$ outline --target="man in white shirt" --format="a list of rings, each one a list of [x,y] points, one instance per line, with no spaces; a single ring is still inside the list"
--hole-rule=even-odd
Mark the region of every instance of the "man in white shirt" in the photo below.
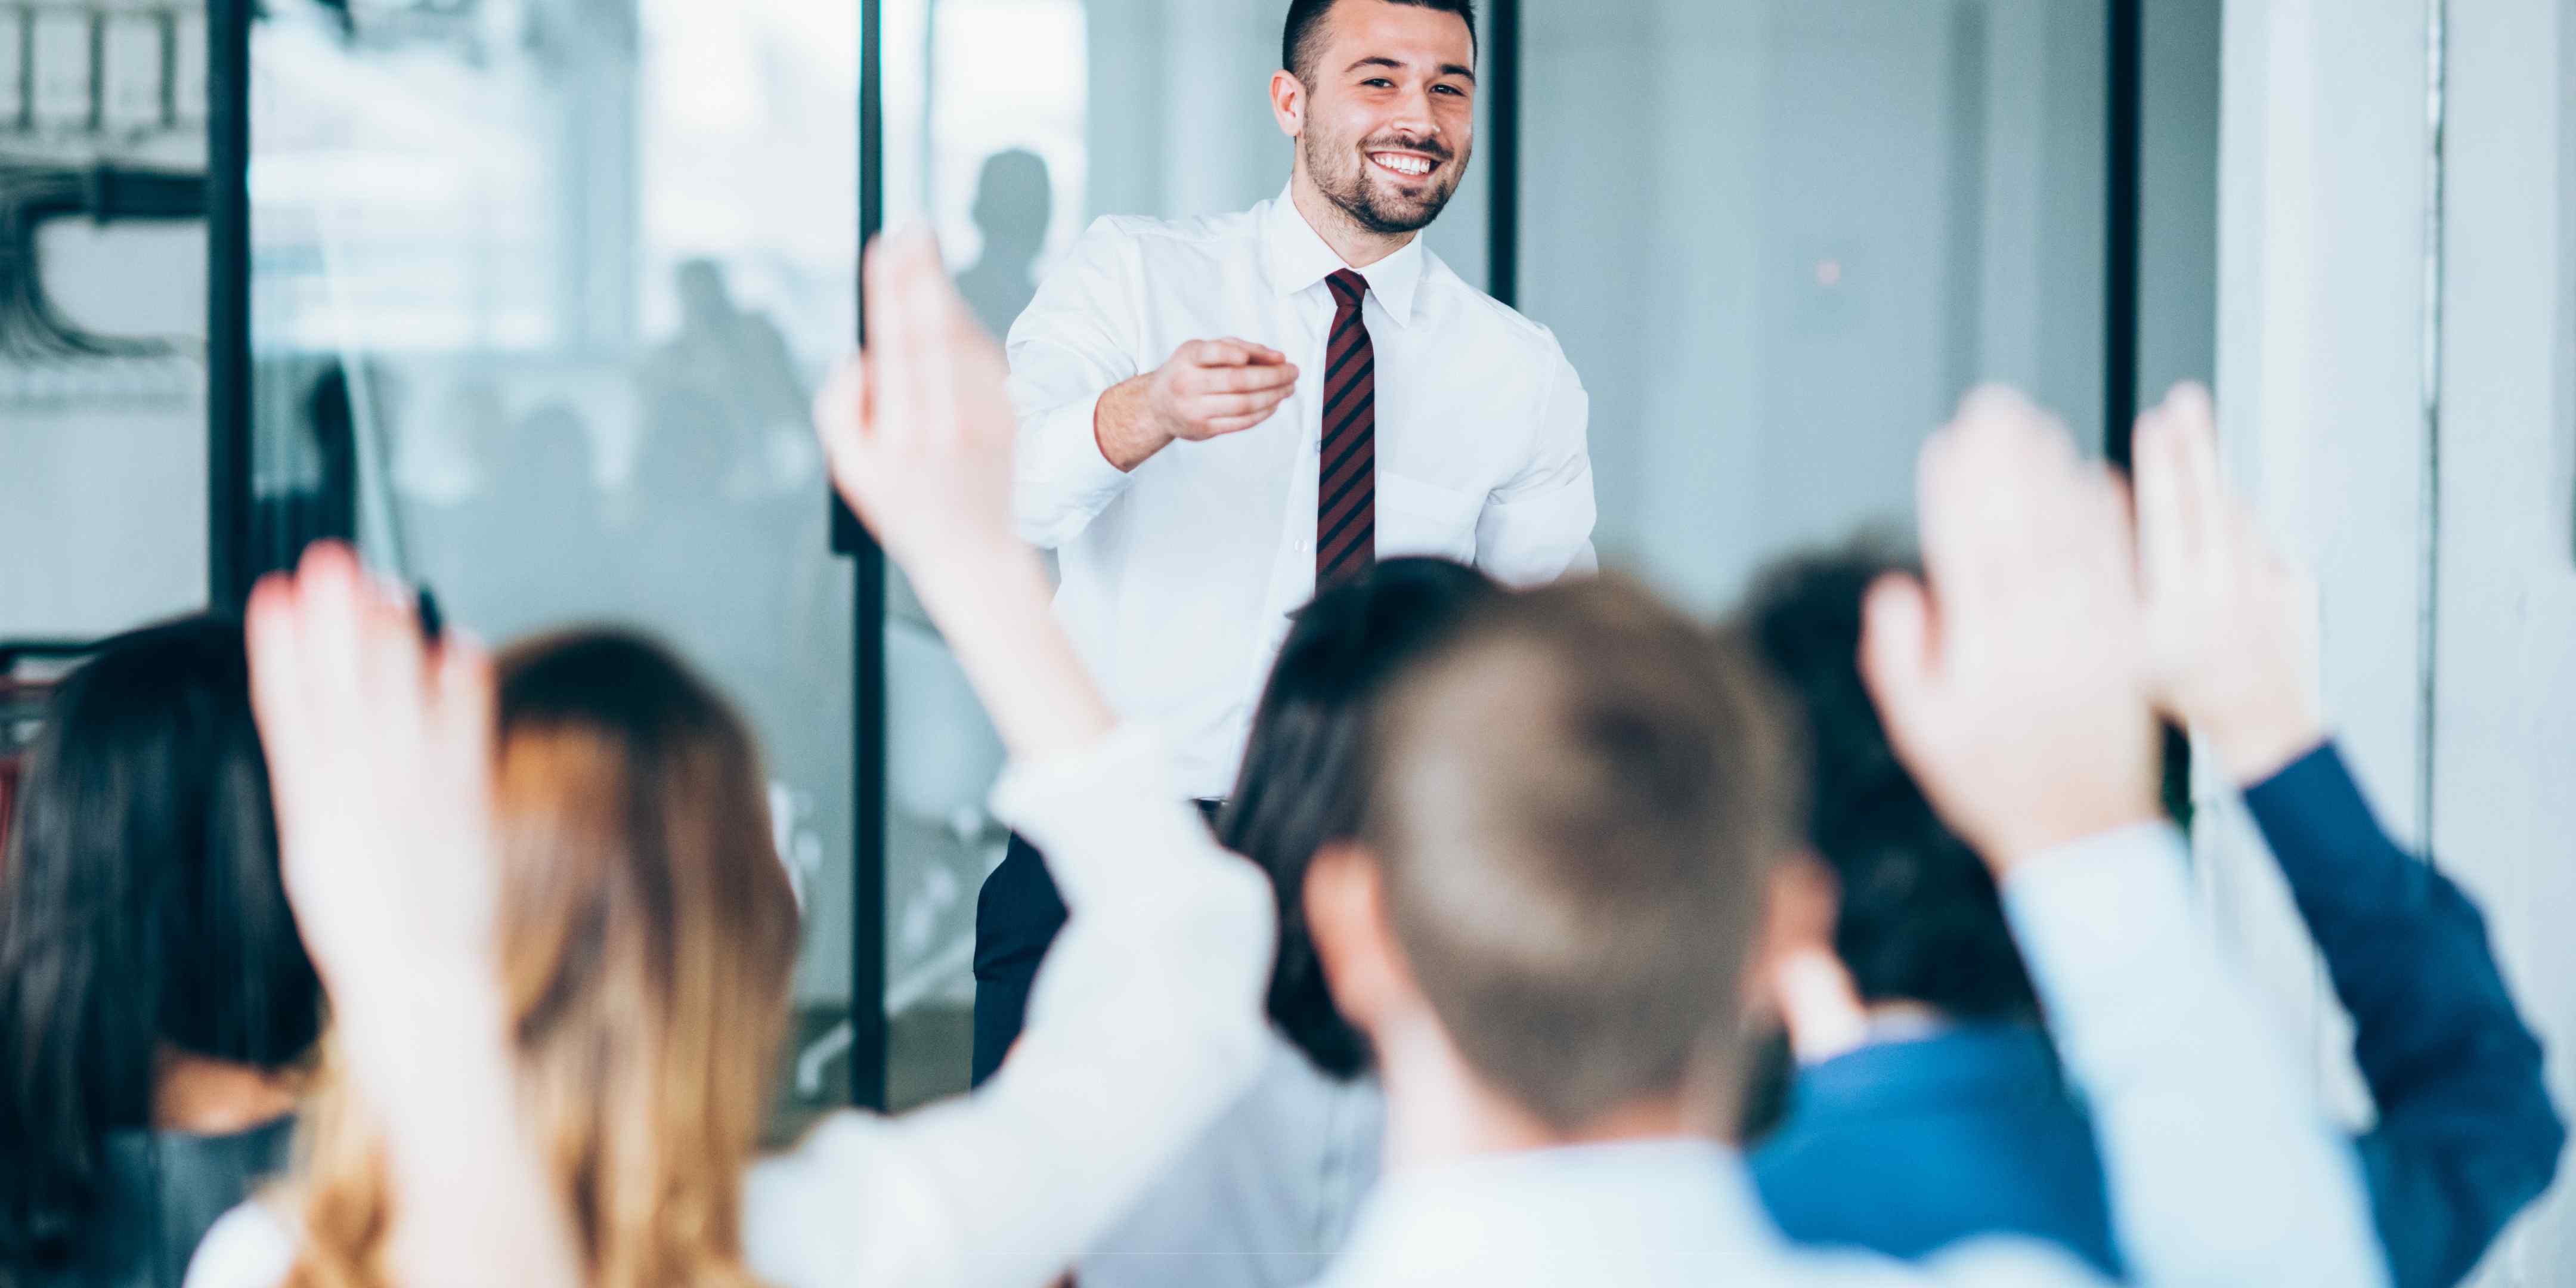
[[[1956,1246],[1920,1266],[1793,1250],[1763,1213],[1739,1155],[1718,1142],[1740,1088],[1749,975],[1828,948],[1825,931],[1759,915],[1775,859],[1796,845],[1787,740],[1745,654],[1627,586],[1599,583],[1539,590],[1512,600],[1396,681],[1365,754],[1374,769],[1360,841],[1319,855],[1306,890],[1311,930],[1340,1010],[1371,1037],[1389,1100],[1387,1179],[1362,1211],[1329,1287],[1785,1284],[2090,1285],[2096,1273],[2047,1244],[1994,1240]],[[2064,431],[2010,394],[1981,393],[1925,451],[1921,520],[1931,587],[1899,578],[1873,589],[1862,661],[1894,746],[1939,810],[1992,864],[2069,1075],[2088,1099],[2110,1179],[2114,1224],[2135,1282],[2147,1284],[2384,1284],[2356,1166],[2248,998],[2196,932],[2178,835],[2157,817],[2155,743],[2126,515],[2107,476],[2079,462]]]
[[[1293,0],[1270,93],[1279,127],[1297,143],[1288,189],[1247,213],[1178,222],[1112,217],[1093,225],[1011,332],[1012,393],[1022,424],[1014,503],[1022,536],[1060,555],[1059,614],[1122,717],[1159,728],[1173,744],[1184,792],[1211,801],[1230,792],[1258,690],[1296,609],[1323,584],[1386,556],[1432,553],[1471,563],[1505,582],[1530,585],[1591,568],[1595,506],[1586,445],[1587,397],[1551,333],[1465,283],[1417,239],[1454,193],[1472,157],[1476,87],[1472,0]],[[975,1080],[989,1076],[1017,1032],[1029,980],[1063,914],[1037,853],[1017,842],[979,900]]]

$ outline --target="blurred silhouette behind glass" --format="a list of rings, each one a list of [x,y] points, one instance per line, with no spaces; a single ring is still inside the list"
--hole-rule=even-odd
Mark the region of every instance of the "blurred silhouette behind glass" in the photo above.
[[[593,444],[581,412],[569,403],[548,401],[513,421],[493,405],[488,419],[471,426],[479,485],[473,498],[458,509],[447,537],[451,557],[431,561],[428,578],[479,629],[504,638],[562,619],[600,617],[620,601],[622,563],[612,555],[613,537],[604,531]],[[468,391],[467,403],[491,397],[487,392]]]
[[[720,413],[721,431],[741,443],[758,443],[777,430],[803,432],[807,395],[782,332],[765,314],[741,308],[733,297],[723,267],[708,258],[683,260],[673,275],[682,318],[675,334],[655,349],[645,379],[648,397],[695,396]],[[716,477],[732,485],[745,481],[721,474]]]
[[[359,537],[370,559],[428,580],[456,625],[495,640],[597,620],[644,627],[679,651],[755,724],[764,745],[779,842],[811,884],[811,919],[794,991],[798,1046],[845,1020],[853,973],[852,576],[830,554],[806,403],[815,375],[856,338],[858,9],[835,5],[708,6],[695,0],[526,0],[464,4],[355,4],[317,12],[311,0],[269,0],[252,29],[252,345],[262,380],[254,470],[276,492],[304,480],[300,400],[322,360],[344,361],[356,411]],[[776,1128],[849,1096],[848,1062],[825,1055],[780,1106]]]
[[[1044,158],[1024,149],[1011,149],[988,156],[982,168],[972,215],[984,241],[976,263],[957,276],[958,286],[986,330],[1003,337],[1032,300],[1036,286],[1035,265],[1053,221],[1052,177]]]

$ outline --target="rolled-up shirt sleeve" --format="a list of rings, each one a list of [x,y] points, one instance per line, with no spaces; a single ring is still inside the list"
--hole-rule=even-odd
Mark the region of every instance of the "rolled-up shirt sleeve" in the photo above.
[[[1045,549],[1069,543],[1125,489],[1130,475],[1104,459],[1095,436],[1094,412],[1102,393],[1142,372],[1135,354],[1140,270],[1131,238],[1110,218],[1095,222],[1046,280],[1012,329],[1008,347],[1011,369],[1010,392],[1019,423],[1014,488],[1015,517],[1021,537]]]
[[[1490,494],[1477,526],[1476,566],[1510,586],[1531,586],[1597,570],[1597,560],[1591,538],[1598,514],[1588,450],[1588,396],[1576,372],[1550,336],[1547,341],[1550,355],[1532,449],[1522,470]]]

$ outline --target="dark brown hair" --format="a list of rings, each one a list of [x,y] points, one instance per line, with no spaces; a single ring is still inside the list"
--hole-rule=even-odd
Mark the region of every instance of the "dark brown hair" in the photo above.
[[[1289,71],[1311,88],[1315,83],[1313,63],[1320,55],[1321,25],[1339,0],[1292,0],[1283,30],[1281,67]],[[1474,0],[1376,0],[1382,3],[1397,4],[1455,14],[1467,23],[1472,43],[1476,38],[1476,13]]]
[[[1394,677],[1448,636],[1472,608],[1502,595],[1501,587],[1474,569],[1438,558],[1386,559],[1359,578],[1328,588],[1299,612],[1259,700],[1241,776],[1217,827],[1220,843],[1261,867],[1272,883],[1280,935],[1268,995],[1268,1013],[1286,1037],[1326,1074],[1347,1080],[1365,1071],[1372,1060],[1366,1042],[1333,1003],[1305,917],[1304,886],[1313,857],[1325,846],[1357,837],[1367,788],[1362,753],[1369,714]]]
[[[307,1054],[321,1027],[321,993],[282,890],[268,777],[252,713],[242,627],[232,620],[198,616],[135,632],[106,644],[51,696],[25,775],[0,880],[0,1216],[0,1284],[24,1272],[57,1270],[89,1234],[104,1183],[106,1133],[150,1127],[160,1053],[167,1050],[279,1072]]]

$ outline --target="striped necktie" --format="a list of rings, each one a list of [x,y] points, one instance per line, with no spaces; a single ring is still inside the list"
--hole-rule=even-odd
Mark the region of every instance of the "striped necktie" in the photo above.
[[[1361,310],[1369,285],[1359,273],[1344,268],[1325,279],[1338,305],[1328,344],[1318,479],[1317,584],[1319,589],[1364,572],[1375,562],[1374,349]]]

